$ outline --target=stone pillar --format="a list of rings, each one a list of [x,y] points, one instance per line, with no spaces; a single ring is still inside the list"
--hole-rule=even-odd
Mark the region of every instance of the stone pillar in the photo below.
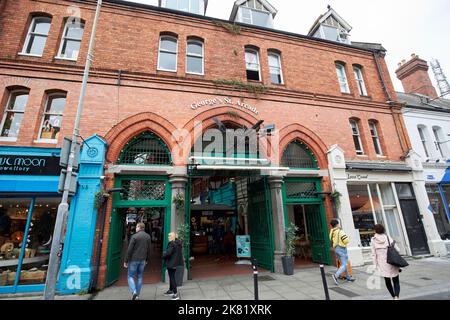
[[[188,179],[187,175],[179,174],[174,174],[170,176],[169,181],[171,185],[172,192],[171,211],[171,220],[170,222],[171,226],[170,230],[176,233],[179,226],[184,223],[184,216],[185,212],[184,208],[178,211],[172,200],[179,194],[184,197],[185,197]],[[189,202],[189,199],[185,200]]]
[[[416,152],[410,151],[405,160],[413,170],[413,188],[426,234],[430,253],[438,257],[447,255],[447,251],[445,243],[441,238],[438,231],[432,211],[430,209],[430,204],[428,195],[426,189],[425,180],[421,158]]]
[[[271,198],[273,223],[274,233],[275,247],[274,256],[274,260],[275,272],[283,274],[283,270],[281,257],[285,254],[285,224],[284,207],[282,193],[283,176],[274,175],[269,177],[270,192]]]
[[[337,215],[341,222],[342,227],[349,237],[350,241],[347,248],[350,262],[352,266],[360,266],[364,265],[364,260],[359,235],[354,225],[351,207],[347,185],[347,178],[345,158],[343,150],[339,146],[335,145],[328,152],[328,159],[330,176],[333,187],[333,190],[340,192],[342,195],[340,199],[340,206],[337,211]]]

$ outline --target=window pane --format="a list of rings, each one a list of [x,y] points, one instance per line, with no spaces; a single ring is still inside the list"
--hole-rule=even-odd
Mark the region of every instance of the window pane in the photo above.
[[[259,72],[257,71],[247,70],[247,79],[250,80],[254,80],[258,81],[260,80],[259,76]]]
[[[374,234],[374,230],[373,230],[375,223],[371,204],[370,199],[367,188],[367,185],[349,185],[348,189],[355,228],[359,230],[362,246],[366,247],[370,246],[370,242],[371,238]]]
[[[191,0],[191,12],[194,13],[198,14],[202,14],[202,12],[200,10],[200,1],[204,1],[202,0]]]
[[[250,9],[246,8],[241,8],[242,16],[243,23],[251,24],[252,23],[251,16],[252,14]]]
[[[2,137],[17,137],[19,133],[21,122],[23,118],[23,113],[17,113],[9,112],[5,114],[5,119],[1,134]]]
[[[42,55],[44,50],[47,38],[47,37],[44,36],[30,35],[28,45],[26,49],[26,53],[31,54],[38,55]]]
[[[412,198],[413,196],[412,190],[411,189],[411,185],[407,183],[400,183],[396,184],[397,193],[399,198]]]
[[[83,35],[84,29],[84,25],[82,24],[76,23],[72,23],[68,25],[66,36],[67,37],[75,39],[81,40]]]
[[[166,0],[166,7],[172,9],[177,9],[177,0]]]
[[[202,56],[203,54],[202,45],[198,43],[194,42],[190,42],[189,41],[187,50],[188,54],[193,54]]]
[[[53,139],[57,140],[59,138],[59,134],[61,127],[62,120],[63,116],[46,115],[45,116],[42,127],[40,139]]]
[[[192,73],[203,73],[203,62],[202,64],[203,59],[198,57],[192,57],[188,56],[187,59],[187,72]]]
[[[189,12],[189,0],[178,0],[179,4],[179,10],[185,11]]]
[[[48,34],[50,27],[50,21],[52,21],[48,18],[36,18],[34,23],[35,23],[33,27],[32,32],[37,33],[44,35],[48,35]]]
[[[65,40],[62,50],[62,56],[69,59],[73,59],[76,60],[78,56],[80,48],[80,44],[82,44],[78,41],[69,40]]]
[[[280,68],[279,58],[278,55],[274,55],[273,54],[269,55],[269,66],[271,67]]]
[[[176,71],[176,54],[172,53],[160,52],[159,63],[159,68],[162,69]]]
[[[247,51],[245,54],[246,64],[247,69],[252,70],[259,71],[259,61],[258,56],[256,53]]]
[[[23,242],[30,204],[30,199],[0,198],[0,286],[9,286],[14,285],[21,250]]]
[[[268,22],[269,14],[267,13],[256,11],[252,11],[253,19],[253,24],[256,25],[264,27],[266,27],[268,26]]]
[[[29,95],[28,94],[24,94],[16,95],[18,94],[13,94],[11,98],[10,104],[8,108],[8,110],[21,111],[25,111]]]
[[[48,113],[59,114],[63,114],[64,108],[65,108],[66,98],[64,97],[57,97],[55,98],[51,98],[47,107],[47,111]]]
[[[338,39],[338,29],[336,28],[322,25],[323,31],[324,29],[325,39],[333,41],[337,41]]]
[[[272,70],[270,76],[271,78],[271,82],[274,84],[281,84],[282,82],[281,75],[278,73],[272,73]]]
[[[162,38],[161,41],[161,50],[163,50],[173,52],[177,52],[177,40],[168,38]]]
[[[380,191],[382,196],[383,204],[385,206],[393,205],[396,206],[396,204],[394,194],[392,188],[390,184],[380,184],[379,187],[380,187]]]

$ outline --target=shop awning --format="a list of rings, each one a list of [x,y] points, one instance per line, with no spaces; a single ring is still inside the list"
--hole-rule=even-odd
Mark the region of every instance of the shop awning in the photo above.
[[[357,162],[353,162],[351,163],[347,163],[347,169],[350,170],[358,170],[379,171],[390,171],[411,172],[412,170],[413,169],[409,167],[404,164],[388,163],[367,163]]]

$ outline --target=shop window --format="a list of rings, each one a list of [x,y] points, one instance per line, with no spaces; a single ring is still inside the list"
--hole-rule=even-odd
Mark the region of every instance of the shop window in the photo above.
[[[169,36],[162,36],[160,39],[159,55],[158,60],[158,70],[174,72],[178,71],[177,70],[177,63],[178,45],[178,41],[175,37]]]
[[[271,82],[274,84],[283,84],[282,70],[281,65],[281,58],[279,54],[274,52],[269,52],[268,56],[270,73]]]
[[[189,40],[187,43],[187,54],[186,73],[204,75],[204,46],[202,41],[198,40]]]
[[[374,145],[375,151],[377,155],[382,156],[383,154],[380,141],[377,125],[377,122],[373,121],[369,121],[369,126],[373,143]]]
[[[170,151],[164,142],[157,136],[150,132],[145,132],[130,140],[122,151],[117,162],[120,164],[135,165],[171,165],[171,160]]]
[[[289,144],[286,148],[283,154],[282,159],[282,165],[288,167],[298,169],[314,169],[318,168],[317,160],[314,157],[304,144],[300,142],[294,141]]]
[[[446,209],[449,210],[448,204],[450,203],[450,185],[442,185],[442,193],[444,197],[443,199],[438,185],[427,185],[426,187],[430,203],[431,210],[440,236],[442,240],[450,240],[450,228],[449,217],[447,217],[447,213]]]
[[[350,93],[350,91],[347,79],[345,68],[345,64],[338,62],[334,65],[336,66],[336,70],[339,83],[341,92],[344,93]]]
[[[355,148],[357,155],[364,155],[364,151],[362,145],[361,137],[360,132],[359,125],[357,120],[352,119],[351,121],[350,119],[350,125],[352,132]]]
[[[73,60],[77,60],[80,51],[81,43],[84,31],[84,23],[83,23],[76,19],[68,19],[65,25],[59,53],[58,58]]]
[[[66,102],[66,94],[52,94],[48,96],[42,119],[41,130],[40,129],[39,139],[48,140],[58,140],[59,134],[60,133],[64,110]]]
[[[261,81],[260,70],[259,54],[257,50],[251,49],[246,49],[245,51],[245,55],[247,79],[250,80]]]
[[[353,68],[356,82],[357,86],[360,96],[367,96],[367,92],[364,80],[363,75],[362,67],[355,65],[354,64]]]
[[[16,138],[18,137],[21,124],[27,104],[29,95],[26,91],[18,90],[16,91],[12,91],[9,96],[8,101],[4,110],[3,118],[0,126],[1,130],[1,137],[8,138]]]
[[[52,18],[46,17],[33,17],[31,22],[27,36],[23,47],[22,54],[41,56],[43,55],[44,50],[50,28]]]

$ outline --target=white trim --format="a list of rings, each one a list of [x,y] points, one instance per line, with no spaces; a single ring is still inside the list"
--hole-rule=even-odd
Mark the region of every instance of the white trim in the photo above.
[[[407,232],[406,225],[404,221],[404,219],[401,207],[396,188],[394,182],[391,182],[391,186],[394,193],[394,197],[396,202],[397,208],[399,214],[400,222],[401,223],[403,236],[405,240],[405,247],[407,255],[412,256],[412,251],[410,247],[410,244]]]
[[[186,70],[186,74],[203,75],[205,74],[204,65],[205,67],[205,53],[204,42],[197,40],[191,39],[186,42]],[[201,73],[191,72],[188,71],[188,57],[201,58],[202,60],[202,71]],[[193,43],[201,45],[202,51],[202,52],[201,56],[196,54],[189,54],[188,49],[188,47],[190,43]]]
[[[54,58],[75,61],[79,60],[78,59],[81,48],[81,45],[84,34],[85,28],[85,23],[83,22],[80,23],[80,26],[82,26],[83,32],[81,39],[66,37],[66,33],[68,32],[68,27],[69,25],[73,20],[69,18],[65,23],[62,36],[61,38],[60,47],[58,51],[57,57]],[[66,58],[66,57],[62,55],[62,51],[64,44],[66,40],[75,41],[79,42],[80,46],[76,58]]]
[[[42,57],[43,53],[45,49],[46,42],[48,38],[48,35],[50,31],[52,20],[52,18],[45,16],[36,16],[32,18],[27,34],[25,41],[23,45],[22,50],[19,54],[24,55],[39,57]],[[46,40],[45,40],[43,49],[41,55],[30,54],[26,52],[26,48],[29,46],[29,42],[32,34],[42,37],[44,37],[45,35]],[[49,21],[49,30],[47,34],[42,34],[34,32],[31,31],[37,19],[44,19],[42,18],[50,20]]]
[[[56,139],[38,139],[33,141],[34,143],[51,144],[57,144],[58,142],[58,140]]]
[[[355,78],[360,96],[367,97],[368,95],[367,89],[365,83],[363,74],[362,69],[361,67],[354,65],[353,68]]]
[[[18,55],[22,56],[37,57],[42,57],[43,55],[30,54],[22,52],[18,52]]]
[[[378,147],[380,153],[377,153],[375,148],[375,152],[377,156],[377,157],[382,156],[384,156],[383,150],[381,144],[378,131],[377,124],[375,121],[370,121],[370,120],[368,121],[369,125],[369,129],[371,134],[372,141],[373,143],[375,138],[376,142],[376,146],[373,147]],[[372,133],[372,129],[371,126],[373,126],[374,131],[375,135]]]
[[[41,137],[44,123],[46,115],[48,114],[52,116],[60,116],[62,119],[61,118],[60,130],[62,127],[62,122],[63,116],[64,118],[64,111],[62,114],[50,113],[47,112],[48,104],[50,100],[51,99],[55,97],[58,98],[63,98],[65,99],[64,110],[66,105],[67,99],[67,95],[65,94],[60,93],[56,92],[48,95],[47,96],[46,100],[42,114],[42,117],[38,135],[38,139],[34,141],[40,144],[43,140],[46,143],[54,143],[50,141],[55,141],[56,144],[58,139],[42,139]]]
[[[158,57],[157,66],[157,70],[161,71],[174,72],[176,73],[178,68],[178,38],[168,35],[161,35],[159,40]],[[161,45],[163,38],[167,38],[170,39],[175,40],[176,44],[176,51],[174,52],[164,50],[162,51],[168,53],[172,54],[175,54],[175,69],[173,70],[161,68],[160,65]]]
[[[198,165],[196,170],[252,170],[273,171],[289,171],[290,169],[286,167],[269,167],[249,166],[237,166],[229,165],[231,166],[219,165]]]
[[[362,143],[360,130],[358,121],[354,120],[355,119],[351,119],[349,120],[352,133],[352,140],[355,135],[353,131],[353,128],[352,123],[354,123],[356,127],[357,132],[356,136],[358,137],[358,141],[360,145],[360,150],[357,150],[355,145],[355,151],[356,149],[357,156],[366,156],[364,148]],[[363,152],[360,154],[358,154],[358,152]]]
[[[278,61],[278,66],[280,74],[281,82],[279,83],[274,83],[271,81],[272,84],[278,85],[282,85],[284,84],[284,80],[283,76],[282,67],[281,55],[278,53],[274,51],[270,51],[269,49],[268,53],[269,71],[269,75],[272,73],[270,72],[272,67],[270,65],[270,57],[271,55],[276,57]]]
[[[256,81],[262,81],[261,70],[261,65],[260,60],[259,51],[251,48],[245,48],[244,58],[246,67],[246,73],[248,70],[253,71],[258,71],[259,80]],[[257,62],[258,66],[258,70],[254,69],[249,69],[247,65],[247,52],[256,53]],[[249,80],[253,80],[251,79],[246,79]]]
[[[351,93],[348,81],[348,76],[347,78],[346,72],[345,65],[341,64],[343,63],[335,62],[335,65],[338,81],[341,93],[351,94],[349,93]],[[345,91],[342,90],[342,86],[344,79],[345,81]],[[339,72],[341,70],[342,70],[343,76],[342,78]]]
[[[17,137],[0,137],[0,141],[5,142],[15,142],[17,141]]]
[[[77,60],[78,59],[67,58],[60,56],[55,56],[54,59],[63,60],[76,62]]]

